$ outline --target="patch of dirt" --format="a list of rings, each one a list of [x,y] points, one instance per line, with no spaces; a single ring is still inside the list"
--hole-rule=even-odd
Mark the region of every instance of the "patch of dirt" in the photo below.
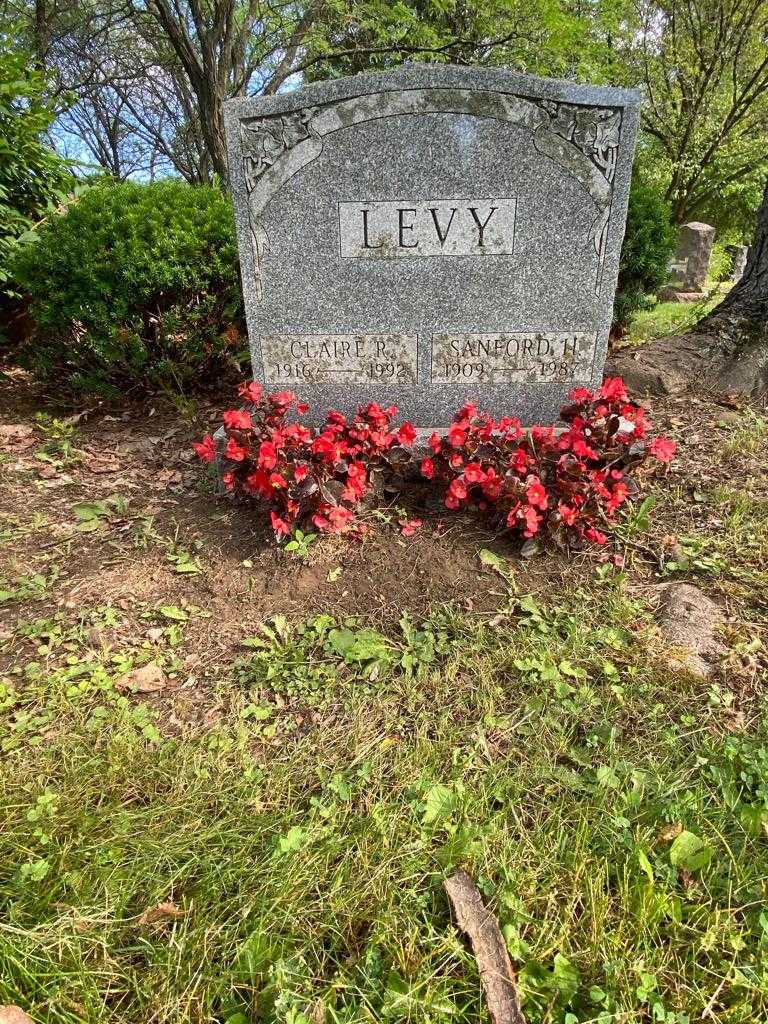
[[[219,495],[192,453],[191,442],[213,427],[229,396],[176,409],[154,402],[60,410],[27,376],[16,371],[0,381],[0,577],[11,583],[37,574],[45,581],[38,594],[0,606],[0,647],[17,623],[63,615],[69,620],[107,605],[119,611],[118,624],[94,627],[93,643],[117,650],[145,642],[148,629],[157,628],[160,607],[193,609],[185,627],[183,647],[184,672],[169,682],[171,714],[206,722],[218,714],[212,688],[247,638],[276,613],[299,618],[323,612],[339,616],[358,615],[382,629],[395,624],[405,609],[417,618],[447,603],[490,615],[506,597],[507,584],[477,556],[486,547],[508,560],[518,592],[538,594],[548,601],[594,584],[596,568],[615,558],[611,548],[522,559],[519,545],[494,534],[483,520],[424,507],[415,496],[403,513],[424,523],[411,537],[402,537],[397,522],[404,514],[393,509],[389,525],[372,513],[369,534],[358,544],[326,536],[311,546],[306,564],[277,546],[259,511]],[[669,471],[643,481],[643,489],[660,484],[676,498],[668,509],[654,510],[652,534],[629,535],[624,546],[627,585],[645,597],[684,534],[723,531],[723,513],[700,495],[718,485],[734,488],[740,480],[753,500],[768,500],[768,474],[760,452],[723,459],[723,446],[742,410],[688,398],[655,400],[649,410],[658,428],[679,441],[679,456]],[[735,577],[712,577],[701,583],[726,609],[729,623],[756,597]],[[72,426],[71,451],[58,454],[49,430],[34,418],[42,410]],[[33,656],[38,640],[14,640],[5,646],[0,668]],[[83,519],[83,504],[100,506],[93,529]]]

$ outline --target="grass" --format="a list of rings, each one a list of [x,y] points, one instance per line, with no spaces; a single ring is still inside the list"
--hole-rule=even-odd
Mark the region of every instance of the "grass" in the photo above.
[[[712,286],[705,301],[693,303],[657,302],[646,310],[641,310],[634,314],[629,329],[628,341],[632,345],[640,345],[658,337],[681,333],[691,327],[723,299],[723,295],[717,286]]]
[[[760,717],[744,736],[730,733],[729,700],[702,680],[666,673],[649,613],[616,576],[602,574],[590,588],[543,605],[499,578],[501,609],[493,616],[473,616],[448,607],[415,624],[406,616],[396,632],[378,633],[357,619],[274,620],[247,646],[216,694],[217,720],[208,730],[180,730],[117,685],[129,667],[153,659],[181,678],[185,613],[156,613],[176,644],[161,657],[150,642],[117,651],[99,644],[99,629],[118,613],[102,607],[75,621],[30,619],[16,631],[37,644],[36,659],[19,666],[0,686],[3,769],[0,784],[0,1002],[18,1003],[45,1022],[228,1022],[478,1021],[484,1019],[474,961],[452,926],[440,881],[458,864],[471,870],[498,916],[520,977],[529,1022],[693,1021],[714,1006],[719,1021],[756,1021],[768,1015],[768,916],[762,911],[767,877],[768,737]]]

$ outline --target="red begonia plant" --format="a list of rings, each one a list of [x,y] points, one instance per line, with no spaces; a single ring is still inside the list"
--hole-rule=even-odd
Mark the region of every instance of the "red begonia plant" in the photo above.
[[[568,536],[600,544],[607,539],[600,527],[612,520],[618,509],[637,488],[626,472],[648,455],[664,463],[672,460],[676,445],[663,437],[645,443],[649,423],[642,408],[629,400],[621,378],[607,379],[595,395],[585,388],[575,388],[560,415],[567,428],[558,431],[554,426],[523,428],[518,418],[506,417],[496,421],[470,403],[459,410],[445,436],[433,434],[429,441],[433,454],[421,460],[421,475],[438,483],[444,490],[444,504],[450,509],[473,507],[504,520],[508,528],[528,539],[544,533],[561,545]]]
[[[351,421],[339,412],[330,411],[320,430],[302,424],[299,418],[287,422],[289,413],[299,417],[309,409],[290,391],[265,394],[257,382],[241,385],[239,395],[251,405],[248,409],[226,411],[223,415],[226,444],[222,451],[224,470],[221,478],[227,490],[259,498],[269,507],[271,526],[278,537],[290,535],[295,525],[310,521],[319,531],[337,533],[356,527],[355,512],[371,486],[370,473],[376,465],[398,466],[409,460],[407,449],[417,437],[412,423],[391,426],[398,409],[393,406],[383,409],[374,402],[362,407]],[[194,448],[203,461],[213,462],[217,454],[214,439],[209,434]]]
[[[642,408],[629,400],[622,380],[613,377],[594,394],[585,388],[575,388],[561,414],[566,429],[549,426],[523,427],[518,419],[509,416],[496,421],[469,403],[458,411],[445,435],[433,434],[428,443],[432,453],[420,461],[421,474],[441,488],[447,509],[475,508],[503,521],[509,529],[529,539],[544,533],[560,545],[569,537],[601,544],[607,539],[602,529],[636,488],[627,471],[647,457],[668,463],[675,454],[675,443],[661,437],[645,440],[650,425]],[[308,521],[323,532],[339,532],[359,527],[354,516],[371,485],[371,472],[376,466],[401,471],[417,434],[411,423],[391,426],[398,409],[369,403],[351,420],[332,410],[319,430],[285,418],[290,413],[299,417],[308,410],[291,391],[265,394],[255,382],[240,387],[239,394],[251,407],[223,413],[226,442],[223,452],[223,483],[228,490],[262,499],[269,507],[272,527],[278,537],[290,535],[295,525]],[[205,462],[216,458],[214,439],[209,434],[194,448]],[[405,523],[403,534],[413,534],[420,519]]]

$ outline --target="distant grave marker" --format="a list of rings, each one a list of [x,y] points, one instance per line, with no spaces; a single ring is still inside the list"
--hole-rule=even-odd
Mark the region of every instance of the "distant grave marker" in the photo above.
[[[243,282],[255,377],[273,388],[297,390],[320,416],[330,406],[349,413],[365,400],[393,403],[418,425],[445,425],[457,407],[469,400],[498,415],[515,413],[528,422],[554,419],[573,385],[596,386],[601,379],[613,304],[637,126],[639,93],[520,76],[497,70],[411,64],[395,72],[357,76],[270,97],[231,100],[227,107],[227,129]]]

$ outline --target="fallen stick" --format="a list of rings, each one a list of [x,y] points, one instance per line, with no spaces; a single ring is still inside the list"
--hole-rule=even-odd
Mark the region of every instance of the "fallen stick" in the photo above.
[[[479,890],[470,876],[462,870],[458,870],[443,883],[458,926],[469,938],[473,953],[476,959],[487,1006],[492,1024],[526,1024],[520,1005],[513,969],[497,919],[484,906]]]

